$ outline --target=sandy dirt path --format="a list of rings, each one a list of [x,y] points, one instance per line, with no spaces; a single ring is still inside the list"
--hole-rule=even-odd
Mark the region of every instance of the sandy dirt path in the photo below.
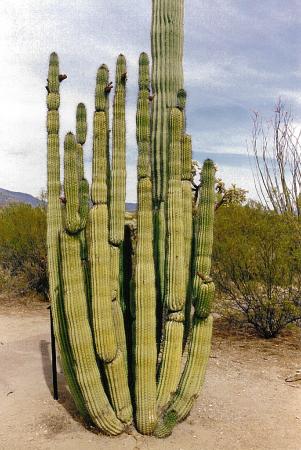
[[[109,438],[92,432],[85,428],[75,409],[65,384],[63,374],[59,374],[60,401],[53,401],[51,394],[51,377],[50,344],[48,312],[40,306],[36,311],[25,310],[20,311],[0,309],[0,449],[61,450],[127,449],[198,450],[301,450],[301,382],[285,383],[285,378],[301,366],[301,337],[299,331],[287,332],[284,337],[269,341],[227,332],[217,325],[215,329],[212,351],[204,389],[187,420],[175,428],[172,436],[164,440],[141,436],[136,431],[116,438]]]

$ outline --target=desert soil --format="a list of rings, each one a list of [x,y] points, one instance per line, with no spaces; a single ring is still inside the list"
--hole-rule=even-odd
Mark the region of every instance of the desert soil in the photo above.
[[[284,380],[301,366],[301,332],[297,329],[285,332],[281,337],[268,341],[257,338],[249,333],[226,329],[222,322],[216,321],[211,355],[204,388],[187,420],[176,427],[171,437],[164,440],[143,436],[134,431],[116,438],[109,438],[87,429],[77,414],[64,380],[63,374],[59,372],[59,401],[54,401],[51,394],[51,370],[49,320],[47,308],[42,304],[31,307],[14,307],[1,304],[0,309],[0,449],[61,450],[128,449],[223,450],[301,450],[301,381],[288,383]]]

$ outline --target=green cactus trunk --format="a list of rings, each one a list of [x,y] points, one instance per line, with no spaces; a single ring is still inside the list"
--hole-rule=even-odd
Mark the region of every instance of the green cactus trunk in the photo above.
[[[182,164],[181,155],[182,147],[183,117],[181,111],[176,108],[172,108],[170,112],[169,166],[169,173],[167,199],[167,221],[165,295],[164,302],[166,313],[166,319],[164,333],[164,343],[158,389],[158,405],[159,411],[163,410],[165,406],[169,401],[171,395],[175,392],[180,374],[183,336],[184,328],[183,324],[184,318],[182,311],[184,306],[185,296],[184,259],[183,199],[182,196],[182,184],[181,180]]]
[[[123,355],[125,364],[127,369],[127,357],[126,340],[123,315],[121,306],[123,302],[121,298],[120,284],[122,277],[120,273],[121,263],[121,250],[124,239],[124,224],[125,208],[126,186],[126,133],[125,110],[127,70],[125,57],[119,54],[116,66],[115,89],[113,108],[112,159],[111,170],[110,201],[109,220],[110,224],[109,229],[109,235],[111,259],[111,296],[113,311],[113,317],[116,333],[117,344]]]
[[[126,356],[122,353],[124,346],[118,345],[117,337],[120,336],[120,329],[123,325],[122,317],[115,312],[115,321],[113,316],[112,299],[111,256],[109,239],[108,192],[108,171],[109,161],[107,152],[108,140],[107,136],[108,130],[107,120],[108,114],[106,84],[101,92],[99,88],[99,80],[103,78],[98,74],[95,98],[96,111],[94,117],[93,167],[92,174],[92,198],[93,206],[90,212],[90,255],[91,277],[92,309],[93,326],[96,350],[100,359],[104,364],[104,368],[109,387],[112,404],[119,420],[127,424],[132,421],[132,409],[129,389],[127,381]],[[103,66],[98,70],[107,76],[108,70]],[[105,109],[97,111],[101,106]]]
[[[145,434],[151,434],[157,421],[156,410],[156,362],[157,358],[156,335],[156,306],[155,273],[153,255],[152,194],[150,162],[150,124],[149,101],[149,62],[146,53],[141,53],[139,63],[139,90],[136,119],[137,127],[138,163],[137,170],[138,174],[137,195],[138,200],[136,257],[135,274],[135,320],[134,324],[135,344],[135,383],[136,421],[138,430]]]
[[[166,225],[165,221],[166,197],[168,182],[168,173],[167,152],[169,136],[169,113],[171,108],[177,106],[177,94],[179,89],[183,87],[183,70],[182,66],[183,50],[183,22],[184,0],[175,1],[169,0],[152,0],[152,21],[151,34],[152,56],[152,89],[154,97],[153,101],[151,138],[152,158],[153,198],[153,203],[155,207],[155,243],[157,274],[160,290],[159,296],[163,302],[164,292],[165,266],[165,245]]]
[[[215,167],[211,160],[205,160],[201,176],[202,188],[194,208],[191,187],[192,147],[191,138],[186,132],[186,93],[183,87],[183,0],[153,0],[152,34],[152,95],[150,90],[149,57],[142,52],[139,61],[139,87],[136,118],[136,136],[138,151],[137,176],[137,213],[131,216],[125,212],[126,182],[126,130],[125,111],[127,71],[125,58],[121,53],[117,59],[112,120],[112,151],[110,151],[110,110],[109,94],[112,88],[106,64],[99,66],[96,78],[91,192],[84,171],[84,146],[87,134],[87,112],[84,104],[78,103],[76,114],[76,140],[72,132],[66,135],[64,146],[64,197],[60,200],[59,105],[59,89],[60,79],[57,54],[53,53],[50,58],[47,88],[48,180],[47,246],[50,293],[56,338],[66,379],[78,410],[106,434],[117,435],[134,421],[139,432],[160,437],[168,436],[176,424],[187,416],[203,384],[210,347],[212,328],[211,306],[214,295],[214,284],[210,276],[213,232]],[[187,359],[181,374],[183,348],[188,340]]]
[[[194,311],[193,322],[187,360],[185,366],[178,388],[170,404],[158,423],[154,434],[159,437],[164,437],[170,434],[175,424],[184,419],[189,413],[195,399],[198,395],[204,381],[205,373],[210,351],[212,328],[212,316],[209,317],[212,302],[214,294],[214,285],[209,276],[210,271],[213,239],[214,196],[215,176],[215,166],[211,160],[206,160],[203,167],[201,176],[202,182],[202,189],[199,201],[198,210],[199,221],[195,225],[196,230],[195,241],[193,280],[193,299]]]
[[[59,115],[58,111],[60,103],[59,86],[59,62],[56,53],[51,53],[49,62],[47,106],[48,110],[47,117],[47,130],[48,134],[47,143],[47,193],[48,197],[47,220],[47,256],[48,266],[49,288],[54,325],[55,335],[60,353],[63,369],[72,395],[78,409],[83,416],[88,416],[87,411],[74,369],[72,348],[70,344],[63,305],[63,297],[61,288],[60,267],[59,236],[62,226],[60,194],[61,193],[60,176],[59,137]],[[57,117],[55,122],[56,126],[52,127],[53,115]]]
[[[76,142],[72,133],[68,133],[65,139],[64,174],[64,188],[66,200],[66,207],[64,213],[64,230],[60,234],[60,247],[62,262],[62,269],[64,304],[69,337],[73,352],[75,373],[91,419],[102,431],[108,434],[118,434],[123,431],[123,425],[117,418],[109,403],[100,380],[97,363],[94,352],[92,336],[90,327],[86,295],[84,272],[81,263],[81,250],[80,233],[85,224],[86,217],[81,218],[79,214],[79,195],[78,158]]]

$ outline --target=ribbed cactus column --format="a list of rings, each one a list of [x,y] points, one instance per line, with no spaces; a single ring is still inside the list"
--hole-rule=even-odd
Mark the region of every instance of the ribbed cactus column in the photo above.
[[[183,133],[181,145],[182,146],[181,153],[182,170],[181,174],[182,186],[183,212],[184,244],[184,268],[185,304],[185,316],[184,335],[183,348],[185,347],[191,326],[191,258],[193,229],[192,226],[193,222],[191,176],[192,162],[192,147],[191,136],[186,133],[186,116],[185,112],[186,100],[186,92],[184,89],[180,89],[177,94],[178,102],[178,107],[182,113],[183,123]]]
[[[78,103],[76,111],[76,142],[78,165],[79,191],[79,215],[83,218],[88,216],[89,206],[89,185],[84,173],[84,161],[83,146],[86,142],[87,130],[87,117],[86,108],[83,103]],[[86,231],[84,227],[80,232],[81,250],[81,257],[85,274],[87,294],[88,298],[90,298],[90,284],[88,262],[88,253],[86,239]]]
[[[59,132],[59,113],[58,111],[60,103],[59,86],[59,61],[56,53],[50,54],[47,89],[47,106],[48,110],[47,117],[47,194],[48,198],[47,215],[47,257],[48,267],[49,289],[52,311],[54,322],[54,330],[61,357],[61,361],[66,378],[72,395],[80,412],[83,416],[87,416],[87,412],[81,392],[76,377],[73,364],[73,358],[67,330],[66,321],[63,305],[63,298],[61,289],[60,270],[59,239],[59,234],[62,226],[61,221],[61,209],[60,194],[61,190],[60,177]]]
[[[165,244],[165,205],[168,176],[168,166],[167,162],[168,144],[169,108],[177,106],[177,91],[183,87],[183,70],[182,66],[183,46],[183,0],[152,0],[152,21],[151,34],[152,56],[152,89],[154,96],[153,102],[151,142],[152,148],[153,203],[156,209],[155,221],[156,263],[160,289],[161,300],[163,300],[164,288]]]
[[[192,306],[191,297],[191,264],[192,248],[193,226],[193,204],[192,200],[191,177],[192,147],[191,136],[185,133],[182,140],[182,188],[183,202],[184,224],[184,260],[185,258],[184,267],[186,268],[185,273],[185,288],[186,292],[185,313],[184,339],[183,343],[185,347],[191,326],[191,304]]]
[[[108,90],[107,91],[108,69],[103,64],[98,71],[96,88],[95,101],[93,148],[92,181],[91,197],[93,204],[90,214],[90,249],[89,249],[91,272],[92,314],[95,345],[100,360],[103,361],[112,403],[118,417],[125,423],[130,423],[132,419],[132,409],[124,357],[120,349],[118,349],[115,326],[113,318],[111,292],[111,279],[110,272],[111,268],[110,259],[108,207],[108,167],[109,163],[107,151],[108,140],[107,135],[108,129],[107,122],[108,112],[106,111]]]
[[[64,215],[65,230],[60,235],[60,245],[62,257],[62,265],[64,304],[68,328],[68,332],[73,352],[75,373],[86,405],[91,418],[96,425],[107,434],[118,434],[123,431],[124,426],[117,418],[108,401],[101,382],[93,347],[92,335],[89,323],[84,274],[81,263],[80,251],[80,231],[85,225],[79,213],[79,193],[78,156],[76,146],[76,142],[72,133],[68,133],[65,139],[64,178],[64,188],[66,199],[66,209]]]
[[[139,61],[139,90],[136,120],[137,125],[138,163],[137,169],[138,177],[137,196],[138,200],[136,260],[134,277],[135,283],[135,320],[134,324],[135,338],[134,348],[135,360],[135,383],[136,421],[138,430],[144,434],[151,434],[157,421],[156,410],[156,361],[157,357],[156,336],[156,302],[155,275],[153,255],[152,193],[150,158],[150,124],[149,101],[149,62],[147,54],[141,53]]]
[[[79,179],[84,179],[84,165],[83,146],[86,142],[87,130],[87,117],[86,108],[83,103],[78,103],[76,111],[76,138],[78,155],[78,159],[79,169],[78,168],[79,175]]]
[[[123,354],[125,362],[127,362],[126,338],[125,333],[123,315],[121,307],[120,290],[120,285],[122,276],[121,271],[122,264],[121,257],[121,249],[124,238],[124,223],[125,211],[126,189],[126,132],[125,109],[127,72],[125,55],[120,54],[117,59],[115,82],[115,92],[113,104],[112,150],[111,174],[109,212],[109,233],[111,264],[111,292],[113,315],[116,333],[117,344]]]
[[[196,226],[195,239],[196,244],[193,265],[193,298],[194,312],[192,329],[188,352],[188,356],[182,376],[176,393],[172,401],[157,426],[154,434],[159,437],[164,437],[170,434],[176,423],[184,419],[189,413],[195,399],[199,395],[199,391],[203,384],[210,351],[211,338],[212,332],[212,317],[209,316],[214,293],[214,285],[210,277],[211,257],[212,253],[213,235],[215,168],[214,163],[210,160],[206,160],[203,167],[201,176],[202,182],[202,188],[199,201],[198,214],[198,225]]]
[[[124,238],[124,223],[125,207],[126,185],[126,133],[125,110],[127,70],[126,65],[126,61],[124,55],[120,54],[118,57],[116,66],[115,91],[113,106],[113,131],[112,154],[111,177],[110,206],[110,242],[116,246],[120,245]]]
[[[110,259],[109,236],[107,176],[108,169],[107,148],[107,137],[108,125],[107,127],[106,100],[107,94],[105,90],[108,78],[108,69],[102,65],[98,71],[95,98],[95,106],[93,134],[93,156],[91,197],[93,206],[90,212],[90,247],[89,252],[91,272],[92,308],[93,326],[96,349],[101,360],[108,362],[112,361],[116,357],[117,349],[117,345],[112,314],[111,299],[110,276]]]
[[[177,108],[172,108],[170,112],[170,132],[169,155],[169,174],[167,198],[167,216],[166,257],[165,290],[164,304],[166,311],[166,319],[164,331],[164,341],[162,358],[158,388],[158,399],[157,399],[159,411],[161,411],[169,401],[171,395],[175,392],[180,375],[183,336],[184,328],[183,324],[184,318],[183,310],[186,294],[184,273],[186,269],[184,265],[185,257],[184,248],[183,209],[182,186],[181,178],[182,170],[182,162],[181,158],[183,127],[183,116],[181,111]]]

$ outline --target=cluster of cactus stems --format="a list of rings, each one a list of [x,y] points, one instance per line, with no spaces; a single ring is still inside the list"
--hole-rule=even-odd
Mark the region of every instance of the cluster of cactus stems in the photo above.
[[[202,187],[197,202],[193,202],[191,183],[192,147],[191,138],[186,132],[186,93],[183,87],[182,55],[183,51],[183,0],[153,0],[152,38],[152,75],[147,53],[140,54],[136,128],[138,154],[137,173],[137,211],[130,228],[125,221],[126,170],[126,129],[125,110],[127,71],[125,56],[117,57],[113,104],[112,139],[110,143],[109,95],[112,87],[107,66],[102,64],[97,72],[93,126],[92,182],[90,188],[84,173],[84,148],[87,132],[86,105],[79,103],[76,113],[76,134],[68,133],[64,141],[64,194],[61,193],[59,135],[60,82],[66,77],[60,76],[58,58],[55,52],[50,55],[47,90],[48,176],[48,223],[47,240],[50,293],[56,336],[63,370],[72,396],[81,415],[108,435],[117,435],[133,423],[141,433],[164,437],[170,434],[174,426],[188,415],[203,383],[209,354],[212,329],[210,309],[214,294],[214,285],[210,277],[213,231],[215,166],[211,160],[205,160],[202,171]]]

